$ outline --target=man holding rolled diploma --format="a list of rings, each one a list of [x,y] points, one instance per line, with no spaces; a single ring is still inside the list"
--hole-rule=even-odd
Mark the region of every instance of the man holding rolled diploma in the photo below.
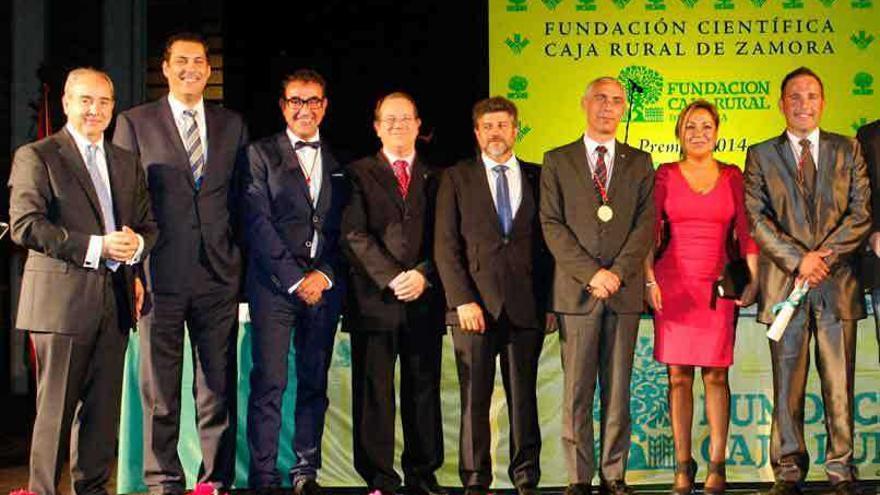
[[[779,107],[786,120],[787,129],[781,135],[749,147],[745,168],[746,204],[754,237],[760,248],[758,321],[769,325],[774,321],[774,306],[778,307],[805,281],[808,291],[800,300],[779,340],[770,342],[774,391],[774,407],[771,431],[770,457],[776,481],[771,494],[797,494],[808,470],[809,457],[804,439],[804,401],[808,370],[810,340],[815,340],[816,363],[821,385],[828,438],[825,453],[825,470],[836,494],[855,493],[855,470],[853,462],[853,422],[856,321],[866,316],[861,287],[856,277],[858,253],[871,226],[870,187],[866,167],[856,140],[818,129],[825,102],[822,82],[813,71],[802,67],[789,73],[782,81]]]

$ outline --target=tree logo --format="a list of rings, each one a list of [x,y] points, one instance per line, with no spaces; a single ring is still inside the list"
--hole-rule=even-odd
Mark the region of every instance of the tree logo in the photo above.
[[[620,9],[624,9],[630,2],[632,0],[612,0],[615,6],[616,6]]]
[[[717,0],[713,7],[717,10],[734,10],[735,6],[732,0]]]
[[[855,75],[853,82],[855,86],[852,92],[853,95],[861,96],[872,95],[874,92],[871,87],[873,83],[873,77],[871,74],[864,72],[860,72]]]
[[[596,4],[596,0],[577,0],[577,4],[575,8],[576,11],[595,11],[597,8]]]
[[[648,0],[644,8],[649,11],[654,11],[665,10],[666,6],[664,2],[666,0]]]
[[[558,5],[563,1],[561,0],[542,0],[542,1],[546,7],[550,10],[555,10]]]
[[[530,42],[530,40],[518,33],[514,33],[511,37],[509,37],[505,40],[505,44],[509,47],[514,54],[517,55],[521,54],[524,49]]]
[[[510,77],[508,84],[508,89],[511,91],[506,94],[509,99],[528,99],[528,94],[527,89],[529,84],[527,78],[517,75]]]
[[[669,413],[667,397],[668,389],[664,365],[653,359],[653,347],[651,339],[643,336],[639,338],[635,350],[632,374],[630,404],[633,440],[627,468],[636,470],[673,468],[675,463],[674,446],[670,428]]]
[[[632,113],[632,122],[663,122],[663,108],[659,106],[649,107],[660,99],[663,87],[663,78],[657,71],[645,66],[634,65],[623,68],[617,78],[624,87],[629,97]]]
[[[531,131],[533,129],[525,123],[520,123],[519,129],[516,138],[517,143],[521,142]]]
[[[508,0],[508,3],[506,9],[509,12],[522,12],[528,10],[528,0]]]
[[[860,128],[864,126],[868,123],[868,119],[865,117],[861,117],[860,119],[856,121],[851,124],[851,128],[852,128],[854,133],[859,131]]]
[[[865,50],[875,39],[874,35],[869,34],[864,30],[860,30],[858,33],[854,33],[850,38],[853,44],[860,50]]]
[[[692,9],[696,4],[698,0],[681,0],[682,2],[687,8]]]
[[[784,9],[801,9],[805,6],[802,0],[786,0],[782,5]]]

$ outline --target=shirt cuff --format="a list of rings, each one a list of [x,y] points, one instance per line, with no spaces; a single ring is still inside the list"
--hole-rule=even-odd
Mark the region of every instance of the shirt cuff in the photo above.
[[[323,272],[319,270],[314,270],[323,276],[327,282],[328,284],[327,290],[331,289],[333,287],[333,283],[331,279]]]
[[[101,236],[91,235],[83,265],[85,268],[96,269],[99,267],[101,257],[103,242],[103,237]]]
[[[288,294],[292,294],[295,292],[305,279],[305,276],[291,286],[288,290]]]
[[[140,234],[136,234],[138,241],[138,248],[130,260],[126,261],[126,265],[133,265],[139,263],[141,259],[144,249],[144,242],[143,238]]]

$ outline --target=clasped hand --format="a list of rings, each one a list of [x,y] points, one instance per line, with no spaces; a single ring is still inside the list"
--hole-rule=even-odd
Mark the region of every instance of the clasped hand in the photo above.
[[[427,285],[427,281],[423,275],[417,270],[409,270],[400,273],[387,285],[394,293],[398,300],[405,302],[410,302],[419,298],[424,291]]]
[[[600,269],[593,276],[588,285],[590,293],[599,299],[607,299],[616,293],[622,284],[618,276],[612,272],[606,269]]]
[[[801,260],[798,269],[799,279],[806,280],[811,288],[818,286],[827,278],[830,273],[830,269],[824,259],[832,254],[831,249],[820,249],[822,250],[808,252]]]
[[[127,226],[123,226],[122,230],[109,233],[102,237],[102,258],[116,261],[124,263],[131,260],[137,251],[139,246],[139,242],[137,234]]]

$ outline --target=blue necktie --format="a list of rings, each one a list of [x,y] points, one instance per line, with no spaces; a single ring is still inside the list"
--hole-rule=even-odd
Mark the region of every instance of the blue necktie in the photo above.
[[[509,236],[512,226],[513,218],[508,183],[506,173],[508,167],[504,165],[495,165],[492,170],[496,173],[496,207],[502,231],[505,237]]]
[[[97,156],[97,145],[92,144],[87,146],[86,151],[86,167],[89,174],[98,197],[104,221],[104,233],[108,234],[116,230],[116,224],[112,200],[109,189],[98,171]],[[105,260],[106,266],[113,271],[116,271],[120,263],[114,260]]]

